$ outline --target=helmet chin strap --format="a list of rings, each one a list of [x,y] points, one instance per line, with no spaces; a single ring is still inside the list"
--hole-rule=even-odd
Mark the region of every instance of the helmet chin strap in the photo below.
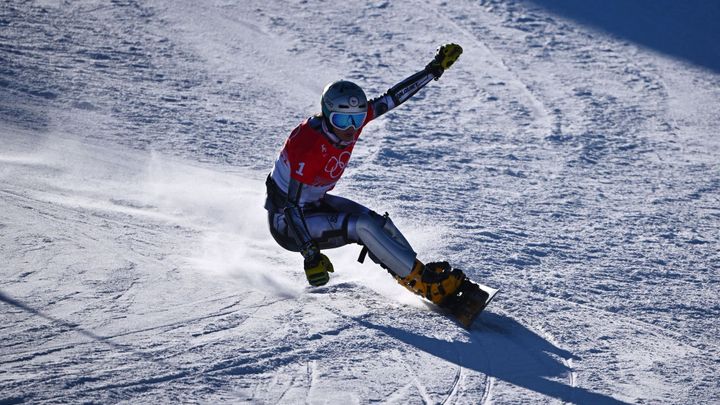
[[[322,119],[322,127],[323,133],[330,141],[334,145],[338,147],[343,148],[348,146],[354,142],[352,141],[343,141],[330,129],[326,119]]]

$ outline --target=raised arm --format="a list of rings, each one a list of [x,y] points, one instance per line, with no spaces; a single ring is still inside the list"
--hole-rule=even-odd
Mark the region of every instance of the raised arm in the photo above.
[[[451,43],[440,46],[437,50],[434,59],[422,70],[410,76],[394,86],[387,90],[387,92],[378,97],[369,100],[377,117],[398,106],[411,97],[432,80],[438,80],[446,70],[455,62],[462,52],[460,45]]]

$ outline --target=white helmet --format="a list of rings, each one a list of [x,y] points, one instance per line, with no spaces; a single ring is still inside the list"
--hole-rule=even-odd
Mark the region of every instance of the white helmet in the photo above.
[[[350,126],[357,128],[361,125],[367,112],[368,108],[367,98],[363,90],[357,85],[349,81],[339,80],[329,84],[324,88],[321,99],[321,107],[324,118],[332,125],[341,129],[344,129]],[[358,120],[350,119],[340,125],[332,120],[334,113],[350,114],[355,117],[364,116],[359,122],[355,122]]]

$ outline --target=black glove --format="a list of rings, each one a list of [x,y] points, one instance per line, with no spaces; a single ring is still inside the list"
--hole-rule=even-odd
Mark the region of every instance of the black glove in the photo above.
[[[307,280],[311,286],[321,286],[325,284],[329,281],[329,272],[334,272],[333,266],[328,257],[323,254],[321,254],[318,248],[314,243],[310,242],[300,250],[304,258],[304,268]]]
[[[424,68],[433,75],[435,80],[438,80],[442,75],[446,69],[450,68],[455,61],[459,58],[463,51],[461,46],[453,43],[441,45],[437,50],[435,58]]]

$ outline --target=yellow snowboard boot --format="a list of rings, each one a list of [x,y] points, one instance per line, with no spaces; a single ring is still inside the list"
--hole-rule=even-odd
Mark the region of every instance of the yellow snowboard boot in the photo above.
[[[436,262],[425,265],[416,259],[413,269],[410,274],[404,277],[397,277],[398,282],[411,291],[425,298],[442,307],[448,297],[455,296],[465,277],[462,271],[457,269],[451,269],[450,265],[446,262]]]

